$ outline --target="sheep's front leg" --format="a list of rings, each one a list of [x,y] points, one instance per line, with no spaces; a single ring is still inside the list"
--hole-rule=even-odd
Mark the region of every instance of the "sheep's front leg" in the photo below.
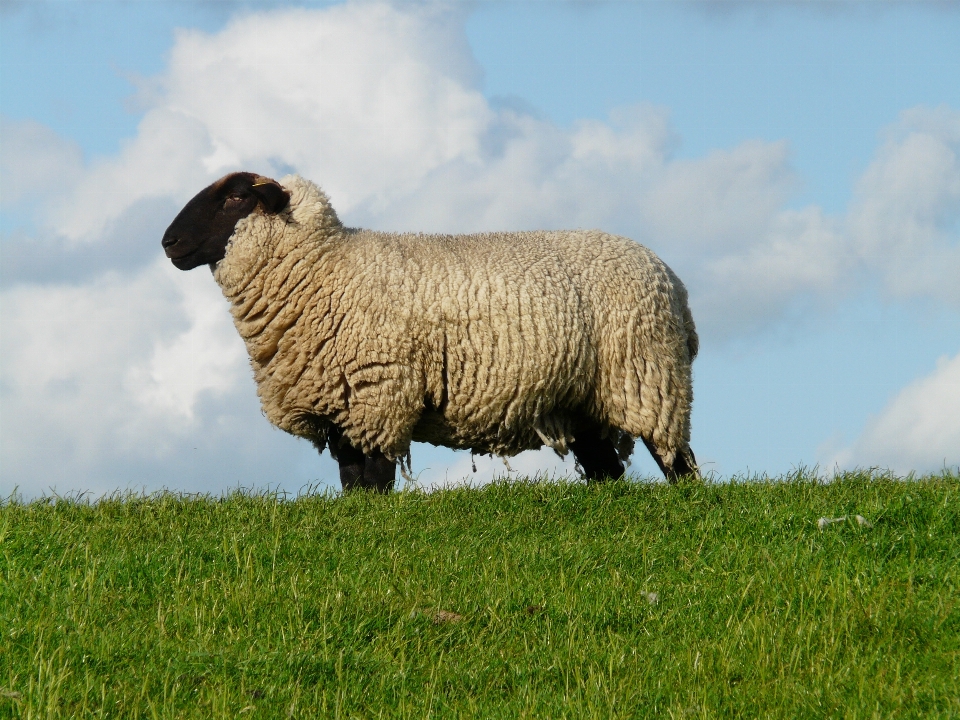
[[[337,429],[330,431],[329,444],[332,455],[339,465],[340,479],[343,490],[363,489],[372,490],[381,493],[388,493],[394,488],[396,463],[387,459],[380,451],[374,451],[369,455],[365,455],[347,441]]]
[[[375,491],[381,493],[388,493],[393,489],[395,481],[396,463],[387,459],[380,451],[375,451],[370,455],[365,455],[359,450],[345,443],[338,449],[336,458],[339,464],[340,478],[343,490],[363,489]]]
[[[364,475],[366,458],[361,451],[343,441],[338,447],[331,445],[331,453],[337,461],[339,465],[340,479],[343,490],[346,491],[363,486]]]
[[[388,459],[379,451],[375,451],[370,455],[365,457],[363,487],[381,493],[388,493],[392,491],[395,482],[396,468],[396,463]]]

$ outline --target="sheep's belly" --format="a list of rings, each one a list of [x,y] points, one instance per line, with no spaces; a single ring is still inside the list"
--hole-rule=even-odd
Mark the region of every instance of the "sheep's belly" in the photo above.
[[[425,409],[413,429],[412,440],[455,449],[469,449],[482,454],[491,453],[512,455],[524,450],[542,447],[542,442],[534,431],[507,438],[499,427],[466,429],[452,425],[440,411]]]
[[[412,439],[417,442],[422,442],[459,449],[465,449],[471,447],[469,440],[460,433],[457,428],[448,422],[442,412],[427,409],[423,412],[413,430]]]

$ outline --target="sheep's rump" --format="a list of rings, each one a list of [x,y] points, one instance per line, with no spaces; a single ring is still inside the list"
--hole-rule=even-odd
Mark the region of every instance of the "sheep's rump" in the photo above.
[[[631,240],[594,231],[506,233],[464,236],[400,235],[339,228],[315,230],[283,240],[287,247],[276,257],[264,261],[233,294],[234,318],[250,352],[265,413],[278,426],[322,445],[328,425],[336,424],[349,441],[366,452],[377,448],[393,459],[405,455],[412,440],[506,456],[547,444],[562,453],[580,426],[596,425],[619,441],[642,437],[654,443],[670,463],[676,451],[687,447],[692,391],[690,365],[698,345],[683,285],[653,253]]]

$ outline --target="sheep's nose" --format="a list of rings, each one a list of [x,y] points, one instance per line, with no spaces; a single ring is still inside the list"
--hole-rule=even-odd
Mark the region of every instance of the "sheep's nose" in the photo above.
[[[170,234],[165,234],[161,242],[163,248],[167,249],[173,246],[178,242],[179,238],[174,235]]]

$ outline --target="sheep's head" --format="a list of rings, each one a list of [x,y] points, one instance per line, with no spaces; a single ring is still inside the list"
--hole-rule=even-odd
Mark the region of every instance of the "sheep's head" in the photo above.
[[[247,172],[239,172],[227,175],[201,191],[187,203],[164,233],[162,245],[168,258],[181,270],[189,270],[204,264],[213,264],[224,258],[229,239],[233,235],[237,222],[259,208],[265,213],[278,213],[288,204],[290,195],[274,180]]]

